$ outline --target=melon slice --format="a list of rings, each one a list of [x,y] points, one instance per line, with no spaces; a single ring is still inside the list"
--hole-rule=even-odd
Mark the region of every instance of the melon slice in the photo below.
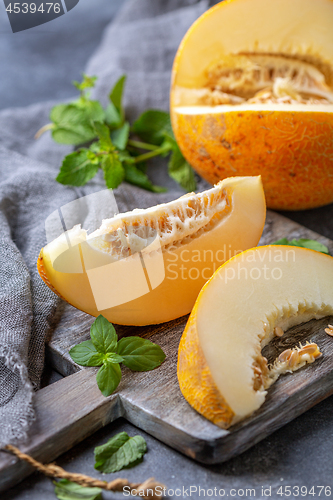
[[[265,220],[265,200],[260,177],[234,177],[220,182],[214,188],[199,194],[188,194],[174,201],[144,210],[137,209],[104,221],[101,228],[88,235],[79,225],[65,233],[42,249],[38,261],[39,274],[48,286],[70,304],[94,316],[101,314],[111,322],[127,325],[144,325],[165,322],[189,313],[201,288],[221,264],[234,255],[257,244],[260,238]]]
[[[278,209],[304,209],[331,203],[333,199],[333,149],[332,142],[333,118],[333,38],[331,34],[333,22],[333,0],[227,0],[211,8],[196,21],[186,34],[177,52],[172,73],[171,114],[174,132],[183,154],[200,175],[212,183],[230,175],[262,175],[268,207]]]
[[[289,327],[308,321],[313,318],[318,319],[333,314],[333,257],[304,248],[281,246],[265,246],[248,250],[236,256],[221,266],[200,292],[180,342],[178,362],[178,377],[181,390],[188,402],[199,412],[220,427],[227,428],[251,415],[264,403],[267,390],[280,374],[298,369],[318,358],[321,353],[316,344],[309,344],[285,351],[272,367],[267,367],[267,360],[261,355],[261,350],[276,335],[281,336]]]

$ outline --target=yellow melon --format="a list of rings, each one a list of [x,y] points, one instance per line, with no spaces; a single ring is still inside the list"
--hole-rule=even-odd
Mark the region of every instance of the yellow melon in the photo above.
[[[262,175],[268,208],[296,210],[320,206],[333,202],[333,39],[332,35],[333,15],[333,0],[227,0],[210,9],[194,23],[185,36],[177,52],[172,73],[171,114],[174,133],[184,155],[201,176],[212,183],[231,175]]]
[[[127,325],[144,325],[165,322],[189,313],[201,288],[219,266],[233,255],[258,243],[265,221],[265,198],[260,177],[234,177],[219,182],[214,188],[198,194],[190,193],[174,201],[144,210],[137,209],[104,221],[101,228],[88,235],[79,225],[59,237],[42,249],[38,261],[38,269],[41,277],[52,290],[72,305],[94,316],[101,314],[111,322]]]
[[[180,388],[185,398],[197,411],[220,427],[226,428],[248,417],[264,403],[268,389],[282,373],[295,371],[318,358],[321,354],[317,344],[309,344],[284,351],[271,367],[267,367],[267,360],[261,355],[261,349],[270,342],[275,335],[281,336],[289,327],[308,321],[313,318],[317,319],[333,314],[333,257],[318,252],[302,248],[276,245],[253,248],[237,255],[221,266],[203,288],[199,294],[181,339],[178,357],[178,377]]]

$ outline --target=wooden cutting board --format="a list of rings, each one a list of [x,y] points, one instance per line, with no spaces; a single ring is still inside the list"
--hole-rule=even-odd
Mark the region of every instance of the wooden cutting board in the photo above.
[[[176,377],[177,350],[187,317],[157,326],[139,327],[116,327],[118,335],[140,335],[149,338],[162,347],[167,357],[162,366],[154,371],[139,373],[123,368],[123,377],[116,393],[107,398],[103,397],[97,387],[95,377],[97,368],[81,368],[72,361],[68,353],[71,347],[89,338],[89,330],[94,318],[65,304],[63,314],[47,346],[47,362],[66,377],[35,394],[35,403],[37,418],[30,432],[30,441],[20,448],[42,462],[51,461],[102,427],[120,417],[125,417],[128,421],[193,459],[206,463],[216,463],[224,461],[244,451],[317,403],[333,393],[333,338],[324,333],[324,329],[333,318],[327,318],[295,327],[281,338],[277,338],[263,351],[270,362],[283,350],[299,341],[310,340],[318,342],[324,355],[313,364],[293,374],[281,377],[270,390],[263,406],[250,418],[226,431],[218,428],[193,410],[181,395]],[[273,212],[269,212],[260,244],[267,244],[283,237],[315,239],[328,246],[333,255],[333,242]],[[31,467],[0,451],[0,492],[10,487],[33,471]]]

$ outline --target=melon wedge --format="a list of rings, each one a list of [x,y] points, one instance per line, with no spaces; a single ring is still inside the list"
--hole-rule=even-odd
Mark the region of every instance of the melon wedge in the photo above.
[[[235,177],[219,182],[214,188],[199,194],[188,194],[174,201],[144,210],[137,209],[104,221],[101,227],[90,235],[78,225],[65,233],[42,249],[38,261],[38,269],[41,277],[50,288],[73,306],[94,316],[101,314],[111,322],[127,325],[143,325],[160,323],[174,319],[189,313],[201,288],[221,264],[234,255],[257,244],[260,238],[265,220],[265,198],[260,177]]]
[[[267,369],[267,362],[260,351],[276,334],[280,335],[290,327],[308,321],[313,318],[318,319],[333,314],[333,257],[303,248],[283,246],[264,246],[248,250],[236,256],[220,267],[200,292],[180,342],[178,360],[178,377],[180,388],[185,398],[197,411],[220,427],[227,428],[251,415],[264,403],[268,388],[276,379],[279,374],[288,371],[293,371],[316,359],[321,354],[315,343],[283,354],[271,369]]]
[[[208,10],[190,28],[179,47],[173,66],[170,105],[173,129],[178,143],[185,157],[200,175],[212,184],[231,175],[262,175],[268,208],[295,210],[315,207],[333,202],[333,39],[332,35],[333,15],[333,0],[227,0]]]

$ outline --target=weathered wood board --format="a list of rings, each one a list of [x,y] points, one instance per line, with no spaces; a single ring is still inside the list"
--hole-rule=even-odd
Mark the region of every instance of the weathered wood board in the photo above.
[[[226,431],[218,428],[202,417],[189,406],[180,393],[176,375],[177,347],[186,322],[186,317],[161,325],[146,327],[116,327],[118,335],[144,335],[160,345],[168,356],[162,367],[152,372],[134,373],[124,367],[123,377],[116,394],[104,399],[98,390],[95,379],[96,368],[81,368],[74,364],[68,354],[70,348],[80,342],[88,339],[90,326],[95,319],[67,305],[48,345],[47,359],[55,368],[67,377],[39,391],[35,399],[37,419],[31,431],[31,438],[25,447],[21,448],[44,462],[51,461],[77,443],[103,426],[121,416],[181,452],[201,462],[210,463],[222,462],[244,451],[317,403],[333,393],[333,338],[324,333],[324,329],[333,318],[327,318],[295,327],[280,338],[275,339],[266,349],[265,354],[270,361],[288,346],[294,346],[298,341],[311,340],[318,342],[324,356],[313,364],[293,374],[281,377],[271,389],[263,406],[250,418]],[[327,245],[333,254],[333,242],[277,214],[269,212],[261,244],[266,244],[282,237],[297,238],[303,237],[316,239]],[[0,453],[0,491],[13,485],[31,472],[30,467],[3,453]]]

